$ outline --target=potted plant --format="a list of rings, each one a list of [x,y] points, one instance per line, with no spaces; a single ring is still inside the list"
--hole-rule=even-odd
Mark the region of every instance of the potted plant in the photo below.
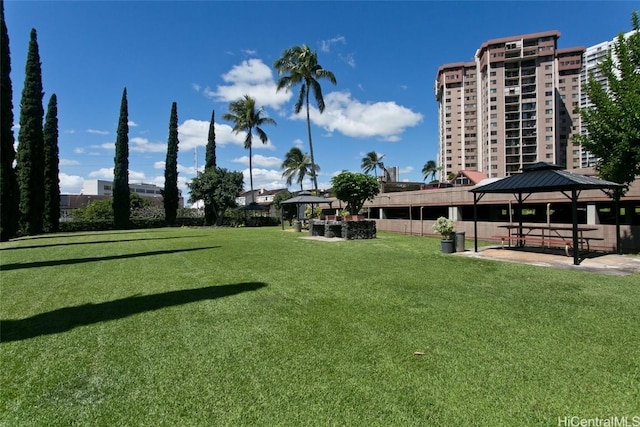
[[[439,217],[434,224],[432,228],[434,232],[441,234],[441,251],[444,253],[453,253],[455,248],[454,247],[454,242],[452,236],[455,226],[455,224],[453,220],[443,217]]]
[[[338,220],[347,220],[347,217],[350,216],[350,212],[346,209],[343,209],[339,211]]]

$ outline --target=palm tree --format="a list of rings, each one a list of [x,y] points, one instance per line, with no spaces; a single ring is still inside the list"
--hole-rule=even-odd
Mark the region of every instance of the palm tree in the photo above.
[[[288,186],[292,184],[293,178],[297,177],[297,182],[301,187],[301,192],[303,189],[303,181],[305,176],[312,176],[313,171],[318,172],[320,169],[318,165],[311,166],[311,161],[310,157],[304,153],[297,147],[293,147],[286,153],[285,158],[281,166],[282,169],[285,169],[282,176],[287,178],[286,182]]]
[[[243,131],[246,132],[244,144],[244,148],[249,150],[249,159],[250,187],[253,203],[252,155],[252,137],[254,128],[262,143],[266,143],[268,139],[266,133],[262,130],[261,126],[265,124],[277,124],[272,118],[262,116],[264,109],[256,109],[255,100],[246,94],[244,97],[230,103],[228,112],[223,115],[223,119],[230,121],[234,123],[233,131],[237,134]]]
[[[425,163],[422,170],[422,173],[424,177],[423,179],[426,180],[430,176],[431,176],[431,180],[432,182],[435,178],[438,168],[436,163],[434,160],[430,160]]]
[[[323,68],[318,62],[317,53],[305,45],[292,47],[284,51],[281,57],[275,61],[274,66],[282,77],[279,78],[277,85],[277,92],[283,88],[289,89],[297,84],[301,84],[298,98],[295,107],[295,113],[298,114],[304,104],[306,105],[307,127],[312,171],[311,175],[313,180],[315,190],[318,191],[317,178],[315,171],[315,164],[310,125],[309,92],[313,92],[317,107],[320,113],[324,111],[325,105],[320,84],[317,80],[324,78],[329,80],[332,84],[336,85],[336,78],[332,72]]]
[[[377,169],[380,169],[382,173],[386,175],[386,169],[382,160],[384,157],[384,155],[379,156],[375,151],[371,151],[364,156],[366,157],[362,158],[361,167],[364,173],[366,174],[373,170],[376,177],[378,177],[377,173]]]

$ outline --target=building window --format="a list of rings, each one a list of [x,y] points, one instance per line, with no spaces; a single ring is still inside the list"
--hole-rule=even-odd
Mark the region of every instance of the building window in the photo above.
[[[546,109],[545,112],[547,114],[551,114],[553,113],[553,109]]]
[[[546,82],[548,83],[545,83],[545,88],[549,88],[553,87],[553,83],[549,82]]]
[[[545,131],[550,132],[554,131],[553,130],[553,127],[547,126],[549,127],[545,127]]]
[[[547,141],[553,141],[553,136],[546,136],[545,139]]]
[[[552,105],[553,101],[551,100],[546,100],[545,103],[545,105]]]

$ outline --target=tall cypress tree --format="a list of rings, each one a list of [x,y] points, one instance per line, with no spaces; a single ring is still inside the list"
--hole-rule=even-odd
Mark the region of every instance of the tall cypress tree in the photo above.
[[[175,225],[179,200],[178,185],[177,157],[178,153],[178,126],[177,105],[174,101],[172,105],[170,117],[167,153],[165,165],[165,181],[163,194],[165,215],[166,222],[170,225]]]
[[[21,226],[26,234],[32,235],[41,233],[43,228],[44,193],[43,181],[44,177],[44,157],[43,124],[44,112],[42,103],[43,93],[39,52],[36,29],[32,29],[31,33],[25,72],[25,81],[21,99],[20,128],[18,136],[17,165],[17,174],[20,191],[20,198]]]
[[[212,114],[209,128],[208,137],[208,142],[206,148],[205,170],[209,168],[216,168],[216,153],[215,130],[214,126],[215,118],[215,110],[212,110]]]
[[[0,0],[0,19],[1,23],[0,38],[0,94],[0,187],[0,241],[5,241],[17,234],[19,215],[19,192],[16,174],[13,164],[16,157],[14,146],[13,122],[12,85],[10,75],[11,67],[9,39],[4,17],[4,1]]]
[[[117,131],[117,137],[115,147],[114,170],[113,195],[113,202],[114,224],[116,228],[127,228],[129,223],[130,213],[130,192],[128,178],[128,168],[129,164],[128,159],[129,152],[128,145],[128,112],[127,91],[125,86],[122,96],[119,121]]]
[[[215,110],[212,110],[212,114],[209,128],[208,141],[206,148],[205,171],[216,168],[216,154],[215,131],[214,122],[215,124]],[[210,202],[205,201],[204,206],[205,220],[205,224],[212,225],[214,221],[215,213],[214,208]]]
[[[55,232],[59,230],[60,205],[59,161],[58,134],[57,101],[57,97],[54,93],[50,98],[47,110],[43,132],[44,134],[44,209],[43,227],[45,232]]]

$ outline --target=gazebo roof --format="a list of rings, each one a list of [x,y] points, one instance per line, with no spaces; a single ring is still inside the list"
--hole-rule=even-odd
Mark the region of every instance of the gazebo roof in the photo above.
[[[332,200],[328,200],[323,197],[313,196],[310,192],[306,191],[302,191],[296,196],[290,199],[280,202],[282,204],[312,204],[327,203],[331,205]]]
[[[591,189],[613,189],[623,187],[621,184],[603,180],[593,177],[575,174],[563,169],[557,165],[541,162],[539,162],[524,169],[522,173],[511,175],[505,178],[482,185],[478,185],[469,191],[475,193],[529,193],[563,191]]]

